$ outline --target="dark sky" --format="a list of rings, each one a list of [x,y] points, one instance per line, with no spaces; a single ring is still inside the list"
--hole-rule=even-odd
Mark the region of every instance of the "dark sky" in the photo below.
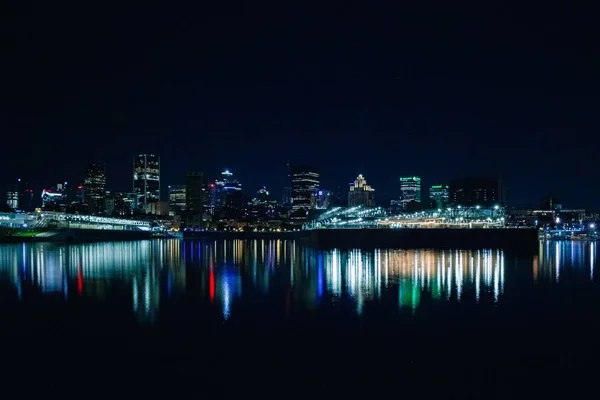
[[[0,183],[19,177],[33,181],[40,188],[63,180],[80,181],[85,166],[92,161],[106,161],[110,189],[130,191],[132,155],[148,151],[161,155],[163,185],[183,183],[186,170],[204,171],[210,178],[229,167],[250,192],[265,184],[278,194],[285,181],[287,160],[312,164],[320,169],[324,188],[344,187],[361,172],[382,198],[398,197],[398,176],[421,175],[426,186],[457,176],[499,174],[510,188],[512,203],[533,203],[546,194],[555,194],[567,207],[600,207],[598,118],[600,81],[599,26],[594,12],[564,2],[564,8],[551,8],[552,2],[511,8],[499,2],[450,3],[378,7],[376,2],[357,2],[312,8],[287,4],[223,3],[223,9],[205,5],[188,8],[146,3],[92,8],[88,2],[37,7],[34,13],[3,16],[2,35],[9,40],[2,48],[2,107],[0,112],[3,147],[0,162]]]

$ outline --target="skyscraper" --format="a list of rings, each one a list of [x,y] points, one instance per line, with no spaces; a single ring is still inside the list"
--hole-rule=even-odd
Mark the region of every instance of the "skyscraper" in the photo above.
[[[420,177],[412,176],[414,177],[400,177],[400,196],[401,208],[406,209],[409,203],[413,202],[421,203],[421,181]]]
[[[311,199],[319,187],[319,173],[314,168],[304,165],[302,166],[297,166],[292,169],[292,208],[294,213],[298,213],[302,211],[308,212],[311,208]]]
[[[172,217],[176,215],[181,216],[183,211],[186,209],[186,185],[170,185],[169,188],[169,213]]]
[[[148,211],[149,209],[148,204],[158,202],[160,199],[160,157],[152,154],[141,154],[134,157],[133,166],[133,192],[138,195],[138,208]]]
[[[448,185],[438,184],[440,185],[435,185],[431,186],[429,194],[430,198],[430,207],[435,208],[443,208],[447,206],[449,202],[449,189]]]
[[[205,193],[204,188],[203,172],[189,172],[187,175],[185,189],[186,187],[186,211],[185,213],[188,226],[196,225],[200,223],[201,224],[205,199],[204,198]]]
[[[350,207],[362,205],[368,207],[375,207],[375,199],[374,194],[375,190],[369,185],[368,185],[366,180],[361,173],[352,184],[351,182],[350,185],[348,195],[348,206]]]
[[[505,205],[506,201],[506,195],[504,187],[501,180],[496,177],[471,177],[452,180],[450,187],[450,202],[455,205],[469,206],[472,205],[479,205],[483,207],[494,205]]]
[[[26,182],[21,179],[17,179],[7,187],[5,195],[6,195],[5,200],[7,205],[14,210],[31,211],[33,210],[33,190],[31,186]]]
[[[85,195],[85,200],[88,205],[88,210],[93,213],[103,213],[104,209],[104,202],[106,194],[106,180],[105,167],[103,163],[92,163],[87,167],[84,177],[83,184],[83,188]]]
[[[229,170],[226,170],[221,173],[221,177],[215,181],[215,192],[216,208],[219,218],[226,219],[232,219],[241,218],[244,212],[243,207],[243,200],[242,185]]]

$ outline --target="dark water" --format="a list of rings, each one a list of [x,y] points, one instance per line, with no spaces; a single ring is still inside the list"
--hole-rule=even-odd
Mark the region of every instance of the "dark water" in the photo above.
[[[498,250],[431,250],[321,251],[282,241],[185,242],[177,240],[69,245],[41,244],[0,245],[0,320],[6,366],[11,364],[12,379],[25,379],[20,368],[27,368],[27,380],[37,376],[63,383],[66,376],[92,380],[111,378],[102,386],[123,385],[153,391],[154,384],[205,385],[231,395],[243,390],[247,394],[292,396],[304,387],[322,384],[329,394],[354,394],[359,386],[370,392],[395,387],[393,393],[422,393],[424,397],[520,397],[527,386],[533,394],[552,393],[559,384],[572,391],[592,382],[600,355],[600,272],[598,268],[598,243],[558,242],[541,244],[538,255],[517,255]]]

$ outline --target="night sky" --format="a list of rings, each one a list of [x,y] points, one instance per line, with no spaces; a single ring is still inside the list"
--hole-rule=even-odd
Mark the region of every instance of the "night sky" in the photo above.
[[[510,189],[510,203],[534,205],[543,195],[554,194],[567,207],[600,207],[598,118],[600,85],[599,28],[595,13],[564,2],[565,8],[551,8],[552,2],[510,9],[499,2],[474,2],[468,5],[435,4],[378,8],[373,1],[311,8],[287,4],[223,3],[223,10],[213,7],[181,8],[165,4],[119,2],[118,7],[93,8],[85,1],[57,7],[39,6],[33,15],[3,16],[2,77],[0,183],[19,177],[33,181],[38,189],[63,181],[79,181],[88,162],[106,161],[109,188],[116,191],[131,191],[132,156],[147,151],[161,156],[163,189],[169,184],[183,184],[187,170],[204,171],[211,180],[225,167],[233,171],[250,193],[265,185],[278,195],[286,180],[286,161],[312,164],[320,170],[324,189],[344,188],[361,172],[382,198],[398,198],[398,176],[420,175],[425,187],[457,176],[499,174]]]

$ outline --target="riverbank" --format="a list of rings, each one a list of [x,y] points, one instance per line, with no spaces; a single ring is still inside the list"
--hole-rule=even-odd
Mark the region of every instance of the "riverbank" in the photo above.
[[[440,248],[481,249],[485,248],[504,249],[532,252],[537,251],[539,243],[537,230],[533,229],[335,229],[322,229],[291,232],[224,232],[208,231],[183,234],[185,239],[197,239],[218,240],[229,239],[296,240],[311,246],[326,249],[337,248],[341,249],[358,248]]]

